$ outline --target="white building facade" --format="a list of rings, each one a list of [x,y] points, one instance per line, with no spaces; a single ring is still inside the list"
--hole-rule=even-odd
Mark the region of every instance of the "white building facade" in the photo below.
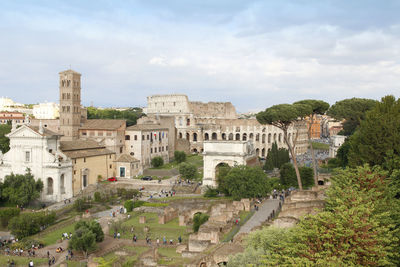
[[[338,135],[334,135],[330,137],[329,155],[330,158],[332,158],[336,157],[338,149],[342,146],[345,141],[345,140],[347,137],[346,136]]]
[[[59,105],[56,103],[48,102],[50,103],[40,103],[36,105],[33,106],[33,116],[37,119],[58,119],[60,115],[59,110]]]
[[[6,135],[10,138],[10,150],[5,154],[0,156],[0,180],[4,181],[5,177],[11,173],[18,174],[25,174],[28,168],[37,180],[42,180],[44,187],[41,196],[41,200],[47,202],[56,202],[73,196],[72,185],[72,161],[59,150],[60,135],[50,131],[41,127],[37,128],[24,125]]]

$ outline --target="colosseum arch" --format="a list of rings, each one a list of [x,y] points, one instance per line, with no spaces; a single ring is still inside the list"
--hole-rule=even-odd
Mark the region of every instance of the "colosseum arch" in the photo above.
[[[212,135],[212,140],[217,140],[217,133],[213,132]]]
[[[204,138],[204,140],[209,140],[209,134],[207,133],[205,133]]]
[[[242,141],[247,141],[247,134],[245,133],[243,133],[242,137]]]
[[[224,133],[222,133],[221,138],[222,136],[222,140],[226,140],[226,134]]]
[[[260,149],[258,147],[256,150],[256,154],[259,158],[260,154]]]
[[[238,132],[235,136],[235,140],[239,141],[240,139],[240,135]]]
[[[253,133],[250,133],[249,136],[249,140],[252,140],[254,138]]]
[[[233,134],[231,132],[229,135],[229,140],[233,140]]]
[[[193,133],[193,141],[196,142],[197,140],[197,133]]]
[[[179,139],[182,139],[183,137],[182,133],[180,131],[179,133]]]

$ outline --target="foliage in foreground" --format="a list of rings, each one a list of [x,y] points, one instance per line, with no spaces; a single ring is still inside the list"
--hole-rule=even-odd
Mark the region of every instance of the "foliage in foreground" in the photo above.
[[[209,217],[209,215],[201,213],[198,213],[194,215],[193,220],[193,231],[197,233],[201,225],[208,221]]]
[[[272,169],[277,168],[279,169],[283,164],[288,162],[290,161],[289,152],[287,149],[283,148],[278,149],[276,142],[272,143],[272,147],[267,156],[266,161],[263,168],[264,170],[269,171],[274,170]]]
[[[290,163],[286,163],[281,166],[280,173],[280,181],[282,185],[286,188],[294,187],[298,188],[295,170],[292,164]],[[315,183],[314,182],[314,176],[312,168],[304,166],[303,166],[299,168],[302,184],[304,188],[308,188],[312,187]]]
[[[1,124],[0,127],[0,150],[3,154],[4,153],[8,152],[10,148],[9,146],[9,142],[10,142],[9,138],[5,136],[7,134],[11,132],[11,130],[12,126],[8,124]]]
[[[267,176],[260,167],[254,167],[241,165],[231,168],[225,177],[219,177],[218,181],[219,183],[219,190],[224,193],[228,196],[232,196],[234,200],[239,200],[243,198],[249,198],[266,196],[271,190],[269,185]]]
[[[398,240],[394,226],[395,221],[390,214],[398,214],[398,204],[388,191],[388,184],[390,180],[386,177],[387,173],[378,167],[374,168],[366,166],[355,169],[345,169],[332,178],[332,186],[328,191],[327,208],[317,215],[309,215],[300,221],[298,225],[290,229],[265,228],[250,235],[248,241],[248,246],[245,252],[234,256],[227,266],[236,266],[240,262],[257,265],[266,266],[288,265],[293,266],[377,266],[396,265],[399,257],[398,250]],[[262,256],[255,259],[254,254]]]
[[[40,194],[43,189],[43,183],[39,178],[36,182],[33,175],[28,168],[25,174],[12,174],[5,176],[5,179],[3,183],[0,183],[1,193],[1,198],[3,201],[18,205],[23,205],[24,206],[28,204],[32,201],[39,198]]]
[[[179,165],[179,172],[182,178],[191,180],[196,178],[197,174],[197,169],[195,165],[190,163],[189,163],[184,162]]]
[[[186,161],[186,153],[183,151],[174,151],[174,159],[177,163],[181,163]]]
[[[0,220],[2,227],[7,227],[10,219],[14,217],[19,215],[20,213],[20,209],[18,208],[11,207],[9,208],[5,208],[0,210]]]
[[[55,222],[56,218],[55,212],[48,213],[42,212],[37,212],[35,213],[23,213],[18,216],[12,218],[9,222],[8,228],[11,232],[15,236],[20,239],[29,236],[33,235],[43,230]]]
[[[155,168],[156,168],[160,167],[164,165],[164,161],[162,157],[158,156],[154,157],[151,161],[151,165]]]
[[[70,249],[82,251],[86,258],[90,252],[94,251],[97,247],[96,242],[102,242],[104,239],[104,234],[101,227],[99,223],[95,221],[79,221],[75,226],[75,231],[73,236],[68,245]]]

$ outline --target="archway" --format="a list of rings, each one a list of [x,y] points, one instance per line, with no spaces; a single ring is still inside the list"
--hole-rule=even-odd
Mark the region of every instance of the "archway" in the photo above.
[[[251,140],[254,138],[253,133],[250,133],[249,138]]]
[[[188,133],[186,133],[186,139],[189,140],[190,138],[190,134]]]
[[[264,134],[262,134],[262,143],[265,143],[266,137],[266,135]]]
[[[215,133],[212,133],[212,140],[217,140],[217,133],[213,132]]]
[[[221,138],[222,136],[222,140],[226,140],[226,134],[224,133],[222,133]]]
[[[235,137],[235,140],[238,141],[240,140],[240,135],[238,132]]]
[[[209,134],[207,133],[205,133],[204,138],[204,140],[209,140]]]
[[[48,177],[47,180],[47,195],[52,195],[53,193],[53,179],[50,177]]]
[[[256,137],[256,141],[259,141],[259,138],[260,136],[257,132]]]
[[[198,153],[198,151],[195,147],[192,151],[194,152],[192,153]]]
[[[246,141],[247,139],[247,134],[245,133],[243,133],[242,137],[242,141]]]
[[[65,179],[64,174],[61,174],[60,179],[60,193],[63,194],[65,193]]]
[[[258,147],[256,150],[256,156],[259,157],[260,157],[260,150]]]
[[[231,168],[227,163],[223,162],[217,164],[215,168],[215,177],[217,181],[217,182],[219,186],[220,181],[226,176]]]
[[[268,136],[268,143],[271,143],[271,133],[269,133]]]
[[[179,139],[182,139],[183,137],[182,133],[180,131],[179,133]]]
[[[229,140],[233,140],[233,134],[231,132],[229,135]]]
[[[261,153],[261,157],[265,157],[265,148],[263,148]]]
[[[197,133],[193,133],[193,141],[195,141],[196,143],[197,139]]]

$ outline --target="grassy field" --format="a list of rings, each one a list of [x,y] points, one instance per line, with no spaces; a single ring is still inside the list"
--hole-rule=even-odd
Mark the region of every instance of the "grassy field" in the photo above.
[[[125,246],[120,249],[120,251],[124,251],[127,255],[126,256],[116,255],[114,251],[100,258],[95,258],[94,261],[98,263],[99,263],[99,267],[107,267],[118,266],[129,267],[134,266],[134,265],[140,256],[145,252],[149,250],[149,247],[133,247]],[[117,262],[120,265],[116,265]]]
[[[329,144],[327,144],[316,142],[312,142],[312,145],[313,149],[322,150],[329,150]]]
[[[133,235],[130,231],[132,226],[134,229],[134,234],[140,239],[145,239],[146,235],[144,232],[144,228],[145,226],[149,227],[149,233],[147,234],[152,240],[152,242],[156,242],[156,239],[159,238],[162,244],[162,238],[165,236],[167,240],[173,239],[175,244],[180,235],[183,241],[187,240],[188,234],[185,226],[179,226],[177,218],[165,224],[158,224],[158,214],[154,213],[147,213],[131,212],[131,218],[123,223],[122,226],[125,231],[121,233],[121,238],[132,239]],[[146,216],[146,224],[139,224],[139,216]],[[110,235],[113,235],[113,231],[114,230],[110,229]]]
[[[190,259],[184,258],[182,258],[181,254],[180,254],[176,252],[176,248],[164,247],[162,247],[157,249],[158,253],[160,257],[158,264],[162,265],[175,266],[184,266],[185,264],[190,262]]]
[[[45,245],[47,246],[48,245],[54,244],[59,240],[61,240],[61,234],[63,233],[67,233],[74,232],[74,229],[76,222],[72,222],[74,223],[69,224],[66,226],[57,230],[51,231],[51,229],[50,229],[47,231],[46,232],[34,237],[36,240],[36,238]]]
[[[42,264],[42,265],[48,262],[47,258],[33,258],[14,256],[10,256],[0,255],[0,266],[8,266],[8,260],[14,260],[15,266],[28,266],[29,261],[32,259],[34,263],[34,266],[38,266]]]
[[[200,155],[188,155],[186,161],[187,163],[191,163],[195,165],[197,168],[202,167],[203,167],[203,157]],[[173,161],[173,162],[168,163],[158,168],[150,168],[153,169],[171,169],[178,168],[178,164],[179,165],[177,162]]]

